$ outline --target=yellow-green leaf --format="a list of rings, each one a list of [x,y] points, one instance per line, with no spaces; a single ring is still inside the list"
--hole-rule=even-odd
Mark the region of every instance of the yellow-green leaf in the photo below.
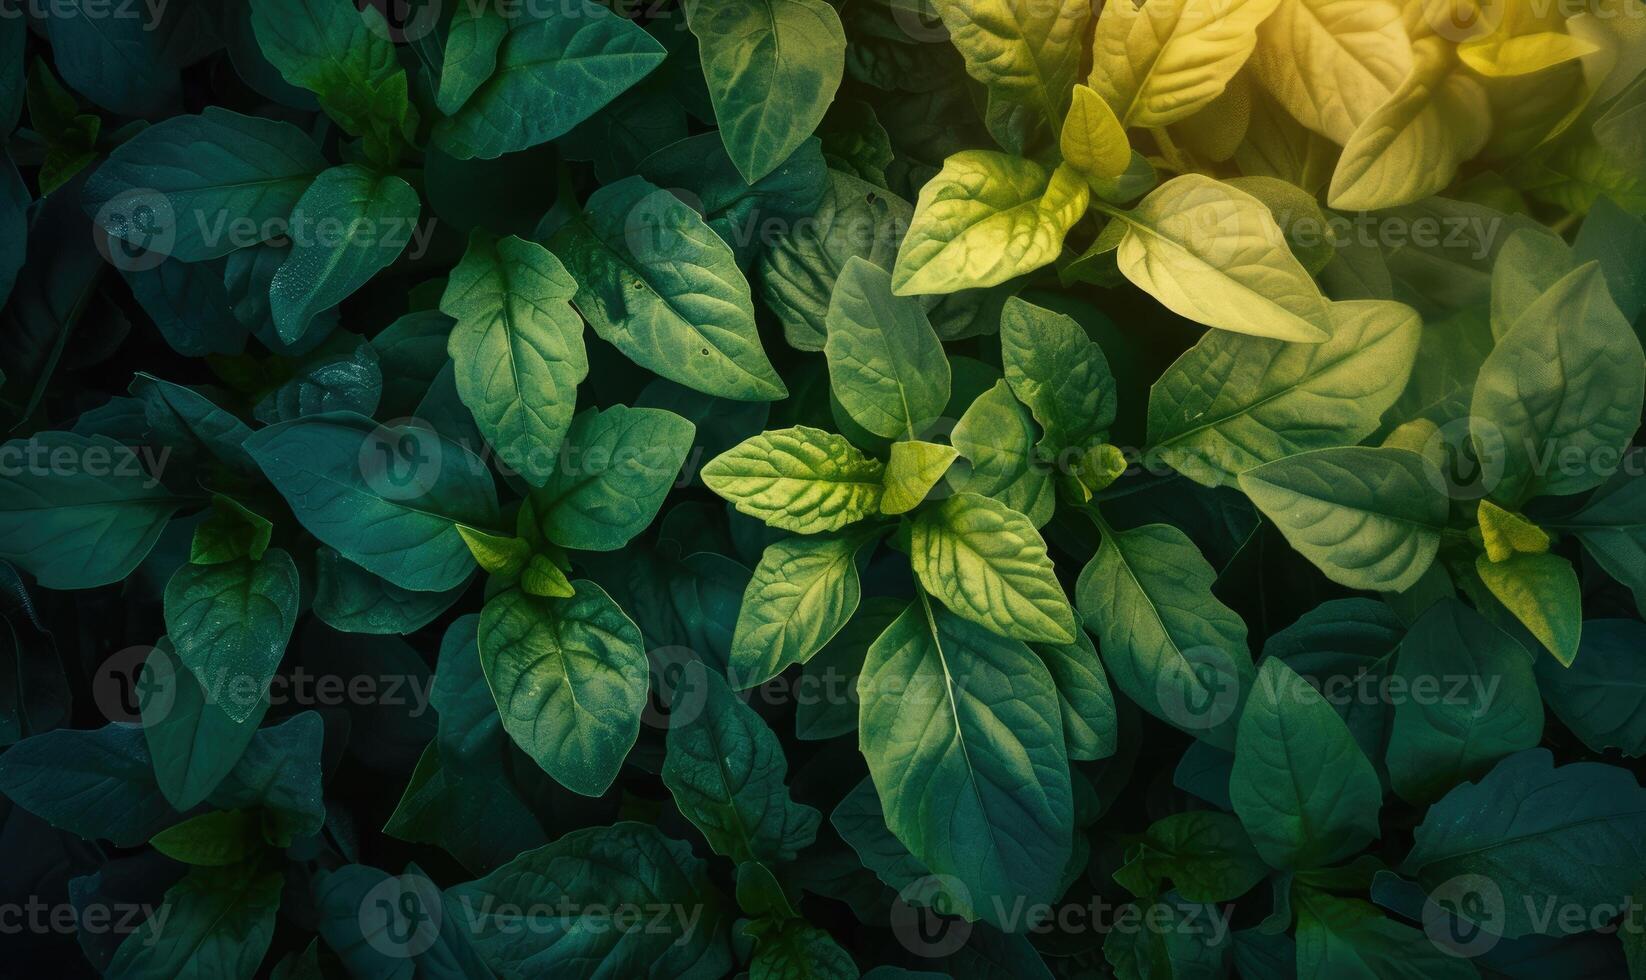
[[[1309,128],[1340,143],[1346,143],[1356,128],[1396,91],[1412,67],[1412,50],[1402,21],[1400,7],[1389,0],[1284,0],[1258,30],[1259,45],[1252,57],[1252,69],[1259,81],[1292,116]]]
[[[1089,178],[1111,180],[1126,172],[1131,163],[1132,151],[1125,131],[1110,105],[1094,90],[1084,85],[1076,85],[1071,103],[1061,131],[1060,146],[1065,162]]]
[[[1217,4],[1193,0],[1151,0],[1147,3],[1115,2],[1106,3],[1096,25],[1090,86],[1107,100],[1124,126],[1159,127],[1187,118],[1216,98],[1251,54],[1257,40],[1257,28],[1275,9],[1280,0],[1227,0]]]
[[[1051,171],[1035,162],[992,151],[968,150],[949,156],[940,172],[922,187],[911,226],[898,254],[892,277],[898,295],[936,294],[994,285],[1049,264],[1060,254],[1065,234],[1086,211],[1090,190],[1079,174],[1067,166]]]
[[[1290,249],[1269,208],[1251,195],[1201,174],[1186,174],[1173,179],[1146,197],[1134,211],[1121,213],[1128,227],[1117,253],[1118,266],[1127,278],[1178,314],[1220,329],[1283,340],[1312,343],[1326,339],[1330,329],[1326,298]]]
[[[905,513],[921,503],[945,473],[958,455],[958,451],[953,447],[916,440],[895,443],[891,446],[889,461],[884,474],[885,490],[881,499],[881,511],[889,516]]]
[[[1506,510],[1489,500],[1481,500],[1478,510],[1477,518],[1487,558],[1494,563],[1502,563],[1518,553],[1538,554],[1548,551],[1550,539],[1547,533],[1520,514]]]
[[[1332,179],[1328,200],[1333,209],[1368,210],[1408,204],[1441,191],[1451,182],[1461,164],[1482,150],[1491,132],[1491,116],[1486,90],[1459,66],[1451,47],[1443,38],[1430,37],[1415,43],[1413,71],[1391,98],[1362,122],[1349,138]]]
[[[1576,573],[1570,562],[1561,556],[1546,554],[1516,554],[1499,563],[1484,555],[1477,558],[1475,568],[1482,581],[1491,592],[1562,665],[1570,666],[1577,654],[1582,624],[1581,592]]]

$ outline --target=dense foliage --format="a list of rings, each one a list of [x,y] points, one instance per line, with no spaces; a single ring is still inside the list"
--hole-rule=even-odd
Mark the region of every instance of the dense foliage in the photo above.
[[[1646,457],[1633,450],[1646,384],[1639,325],[1646,302],[1646,7],[1637,0],[656,0],[0,1],[0,419],[0,829],[2,973],[122,977],[1221,977],[1646,976],[1646,792],[1636,779],[1646,739]]]

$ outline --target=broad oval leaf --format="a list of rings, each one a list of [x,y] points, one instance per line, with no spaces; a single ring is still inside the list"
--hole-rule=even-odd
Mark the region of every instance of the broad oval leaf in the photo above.
[[[325,170],[310,184],[293,208],[289,220],[293,246],[270,285],[270,306],[280,338],[288,344],[297,342],[318,314],[339,304],[397,258],[413,240],[421,205],[417,192],[401,178],[352,164]]]
[[[1382,792],[1375,772],[1342,721],[1322,695],[1277,658],[1265,659],[1240,720],[1229,790],[1234,808],[1258,852],[1273,868],[1305,870],[1334,864],[1358,852],[1380,834],[1377,819]]]
[[[1104,535],[1099,550],[1081,574],[1075,590],[1080,613],[1098,641],[1105,664],[1119,690],[1145,710],[1180,729],[1223,749],[1233,746],[1239,707],[1253,675],[1245,622],[1211,593],[1217,575],[1184,533],[1169,525],[1156,524]]]
[[[1484,87],[1457,64],[1450,43],[1432,36],[1413,43],[1413,69],[1390,99],[1363,120],[1350,136],[1332,178],[1328,196],[1330,207],[1347,210],[1368,210],[1408,204],[1443,190],[1452,180],[1460,164],[1480,152],[1489,137],[1491,113]]]
[[[1121,273],[1178,315],[1224,330],[1296,342],[1317,343],[1329,336],[1330,321],[1325,296],[1290,250],[1269,209],[1250,194],[1200,174],[1184,174],[1155,189],[1133,211],[1116,214],[1127,226],[1116,255]]]
[[[511,468],[536,487],[548,481],[554,457],[571,425],[576,405],[576,387],[588,373],[581,320],[570,304],[578,286],[556,257],[540,245],[511,236],[500,240],[477,228],[462,262],[453,270],[441,301],[441,311],[457,321],[447,340],[459,394],[488,441]]]
[[[731,503],[741,512],[771,526],[803,534],[833,531],[877,513],[883,491],[884,464],[863,454],[843,436],[803,425],[753,436],[707,463],[701,473],[705,485]]]
[[[966,288],[992,286],[1047,265],[1061,253],[1065,233],[1085,214],[1090,192],[1083,178],[1067,166],[1052,171],[1032,161],[986,150],[966,150],[947,157],[941,171],[922,187],[909,230],[898,252],[891,280],[898,295],[942,294]]]
[[[845,626],[859,606],[860,588],[857,556],[867,538],[860,533],[843,535],[786,539],[767,545],[743,595],[732,642],[727,673],[735,688],[745,689],[765,683],[792,664],[807,662]]]
[[[568,0],[563,4],[513,19],[495,55],[495,68],[484,81],[464,83],[474,89],[457,110],[434,123],[431,142],[443,152],[458,159],[491,159],[559,138],[657,68],[666,55],[662,45],[633,22],[590,0]],[[466,48],[448,47],[447,60],[470,56]]]
[[[328,167],[325,157],[303,131],[289,124],[210,107],[198,116],[176,117],[151,126],[116,148],[86,183],[83,198],[87,213],[99,216],[101,231],[131,247],[156,249],[183,262],[199,262],[259,243],[265,235],[273,235],[318,174]],[[244,237],[246,228],[255,229],[250,238]],[[144,220],[150,213],[159,224]]]
[[[507,980],[585,972],[592,975],[678,977],[719,975],[732,968],[724,915],[714,899],[705,862],[694,855],[688,844],[666,838],[653,826],[625,820],[611,826],[582,829],[517,856],[483,878],[455,886],[445,893],[462,909],[493,909],[495,913],[479,918],[470,937],[486,964]],[[653,929],[634,928],[626,908],[700,908],[703,914],[690,927],[675,917],[663,917]],[[532,910],[549,893],[584,912],[576,917],[545,916]]]
[[[179,661],[193,673],[210,697],[234,723],[245,722],[260,705],[265,687],[276,672],[291,635],[299,609],[298,569],[284,550],[271,547],[259,561],[245,558],[213,565],[184,564],[172,577],[165,588],[164,611],[167,630]]]
[[[882,495],[880,509],[884,515],[898,515],[907,513],[922,503],[935,486],[941,481],[959,454],[955,447],[916,440],[906,440],[892,444],[884,475],[885,490]]]
[[[1051,519],[1055,505],[1055,492],[1050,469],[1035,456],[1036,429],[1029,413],[1014,396],[1008,382],[1003,379],[973,401],[950,434],[952,444],[964,459],[948,472],[948,481],[956,491],[975,493],[997,499],[1007,507],[1025,515],[1038,529]]]
[[[1047,458],[1059,458],[1070,449],[1082,451],[1103,440],[1115,418],[1118,392],[1104,352],[1075,320],[1014,297],[1006,301],[1001,318],[1001,352],[1005,379],[1019,400],[1028,407],[1045,433],[1038,446]]]
[[[1458,783],[1483,775],[1499,758],[1536,745],[1542,736],[1544,717],[1532,660],[1525,648],[1477,612],[1450,598],[1432,605],[1413,625],[1401,643],[1393,675],[1414,695],[1396,701],[1388,749],[1388,767],[1394,790],[1403,798],[1416,805],[1432,802]],[[1438,679],[1443,690],[1438,698],[1424,698],[1415,694]],[[1468,681],[1454,685],[1450,677]]]
[[[649,670],[640,631],[600,587],[586,580],[574,581],[575,595],[566,599],[537,597],[513,588],[489,598],[481,614],[478,637],[481,662],[507,733],[543,770],[568,789],[587,796],[600,796],[609,788],[637,736],[648,689]]]
[[[1459,907],[1453,913],[1488,915],[1476,923],[1510,939],[1534,933],[1557,935],[1590,929],[1586,917],[1543,916],[1546,908],[1590,908],[1620,901],[1636,884],[1637,869],[1646,863],[1646,793],[1628,770],[1595,762],[1580,762],[1557,767],[1548,749],[1532,748],[1505,758],[1480,780],[1458,786],[1428,809],[1403,866],[1430,892],[1461,875],[1476,876],[1497,889],[1507,901],[1495,908]]]
[[[86,589],[121,581],[150,553],[170,517],[188,501],[171,493],[146,471],[137,452],[105,436],[47,431],[26,440],[12,440],[0,448],[11,462],[0,476],[0,557],[31,573],[46,589]],[[57,472],[50,460],[67,458],[81,463],[73,472]]]
[[[1072,798],[1056,690],[1042,662],[1021,642],[999,637],[919,598],[871,646],[859,682],[861,747],[883,807],[886,825],[930,873],[959,878],[982,917],[998,920],[1020,898],[1035,904],[1057,894],[1070,847]]]
[[[605,410],[589,409],[574,418],[550,479],[528,495],[537,527],[547,539],[563,547],[592,551],[614,551],[624,546],[651,523],[692,449],[696,426],[684,418],[664,409],[617,406]]]
[[[1343,447],[1308,451],[1258,466],[1239,475],[1238,483],[1255,505],[1279,527],[1289,543],[1333,580],[1350,588],[1402,592],[1417,582],[1434,561],[1450,507],[1443,480],[1433,464],[1414,451],[1397,448]]]
[[[1565,275],[1538,298],[1503,333],[1482,366],[1475,385],[1470,410],[1472,435],[1482,461],[1499,458],[1502,472],[1490,495],[1512,507],[1537,494],[1574,494],[1602,484],[1639,426],[1646,386],[1646,357],[1634,332],[1613,303],[1599,265],[1592,261]]]
[[[854,421],[872,433],[887,438],[916,438],[944,413],[950,394],[950,366],[919,299],[894,294],[889,273],[856,255],[848,260],[835,285],[826,321],[827,339],[824,349],[829,369],[830,389]]]
[[[754,4],[741,0],[686,0],[687,23],[698,41],[704,75],[724,144],[744,179],[753,184],[782,163],[816,130],[835,95],[844,72],[846,40],[838,13],[824,0],[770,0]]]
[[[704,834],[714,851],[740,863],[751,861],[779,862],[791,860],[814,841],[821,817],[816,809],[793,802],[786,785],[787,765],[781,744],[761,716],[733,692],[718,673],[696,661],[687,667],[672,695],[666,754],[660,775],[682,813]]]
[[[1089,84],[1108,101],[1124,125],[1159,128],[1187,118],[1217,98],[1251,54],[1257,42],[1257,26],[1275,10],[1279,0],[1233,0],[1212,5],[1191,0],[1168,0],[1162,3],[1105,3],[1097,22],[1093,47],[1093,66]]]
[[[1291,115],[1306,126],[1340,144],[1346,143],[1359,125],[1386,102],[1405,79],[1412,66],[1412,46],[1405,29],[1400,6],[1391,0],[1282,0],[1258,30],[1259,44],[1251,59],[1253,73]]]
[[[1232,484],[1246,469],[1306,450],[1357,443],[1378,429],[1383,414],[1404,391],[1417,354],[1422,321],[1414,310],[1392,301],[1365,300],[1334,303],[1329,307],[1330,335],[1320,344],[1300,344],[1217,331],[1210,332],[1172,364],[1150,389],[1148,429],[1150,448],[1175,469],[1206,486]]]
[[[455,525],[494,527],[500,522],[495,488],[488,470],[474,454],[426,429],[408,426],[386,427],[353,413],[329,413],[277,424],[254,433],[244,445],[306,529],[345,557],[398,586],[417,591],[444,591],[455,587],[471,574],[476,566]]]
[[[1069,105],[1071,89],[1078,74],[1091,8],[1084,0],[1053,0],[1043,3],[1023,3],[1016,0],[938,0],[933,4],[970,74],[988,92],[984,119],[991,134],[1006,151],[1025,156],[1054,137]]]
[[[1009,638],[1056,644],[1074,643],[1078,625],[1046,552],[1046,544],[1029,519],[991,498],[962,492],[917,515],[911,526],[909,551],[912,568],[924,589],[956,614]]]
[[[590,196],[583,214],[556,234],[550,245],[572,273],[579,286],[574,303],[597,333],[642,367],[704,393],[735,400],[770,400],[784,398],[788,392],[764,353],[757,330],[749,286],[729,246],[684,201],[636,176],[603,187]]]

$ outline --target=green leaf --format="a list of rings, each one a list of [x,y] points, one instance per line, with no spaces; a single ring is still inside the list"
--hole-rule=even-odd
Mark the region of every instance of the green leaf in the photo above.
[[[1369,977],[1436,978],[1443,980],[1465,980],[1478,975],[1470,962],[1431,939],[1430,934],[1383,915],[1374,905],[1358,899],[1339,897],[1312,887],[1296,888],[1298,919],[1296,943],[1296,976],[1311,978]]]
[[[1442,479],[1432,463],[1411,449],[1342,447],[1312,450],[1261,465],[1240,474],[1238,483],[1254,504],[1279,527],[1289,543],[1334,581],[1352,588],[1402,593],[1418,581],[1434,561],[1450,507]]]
[[[260,840],[254,815],[241,809],[205,813],[156,834],[149,842],[156,850],[170,858],[193,866],[220,867],[237,863],[256,853]]]
[[[1050,470],[1033,453],[1037,434],[1029,413],[1014,397],[1008,382],[1003,379],[973,401],[950,434],[951,442],[965,460],[948,473],[949,484],[956,492],[969,492],[991,497],[1027,517],[1038,529],[1050,520],[1055,506],[1055,491]]]
[[[245,722],[256,709],[269,680],[275,674],[295,624],[299,605],[299,573],[288,554],[274,547],[260,560],[245,558],[214,565],[183,564],[167,583],[164,600],[166,627],[180,662],[190,670],[234,722]]]
[[[407,75],[397,58],[387,21],[376,7],[358,9],[348,0],[251,0],[251,21],[261,52],[289,84],[314,92],[325,112],[350,134],[363,138],[367,156],[380,167],[394,166],[407,139],[409,104]]]
[[[1103,653],[1104,661],[1118,689],[1150,714],[1224,749],[1233,746],[1238,709],[1253,674],[1244,621],[1211,593],[1217,574],[1186,535],[1172,526],[1156,524],[1104,535],[1097,553],[1082,572],[1075,590],[1079,611]]]
[[[1065,234],[1086,211],[1090,191],[1083,179],[1069,166],[1052,171],[1035,162],[988,150],[966,150],[947,157],[941,171],[922,187],[909,230],[899,250],[891,281],[898,295],[943,294],[966,288],[992,286],[1047,265],[1060,255]]]
[[[531,556],[531,547],[529,542],[523,538],[495,534],[458,524],[457,529],[478,565],[489,574],[505,578],[519,575]]]
[[[589,409],[574,418],[552,476],[528,497],[539,533],[561,547],[593,551],[612,551],[623,547],[651,523],[692,449],[695,425],[665,409],[634,408],[618,405],[605,410]]]
[[[240,418],[219,407],[207,396],[193,389],[161,380],[140,371],[133,379],[128,390],[143,402],[143,413],[153,437],[159,442],[183,454],[193,456],[210,455],[243,475],[256,473],[255,464],[241,445],[252,431]]]
[[[465,5],[454,10],[446,35],[443,58],[438,75],[436,103],[440,111],[447,116],[456,115],[467,101],[496,72],[498,55],[504,40],[513,26],[502,10],[487,6]]]
[[[1537,744],[1543,732],[1543,708],[1528,651],[1478,613],[1449,598],[1434,604],[1415,622],[1401,644],[1393,676],[1412,694],[1396,702],[1388,750],[1389,773],[1396,793],[1416,805],[1432,802],[1457,783],[1483,775],[1498,759]]]
[[[318,174],[327,168],[326,158],[303,131],[287,123],[243,115],[213,105],[197,116],[176,116],[149,127],[116,148],[87,181],[82,199],[88,213],[98,217],[100,231],[134,248],[151,248],[185,262],[205,261],[253,245],[282,231],[282,223]]]
[[[1116,879],[1144,899],[1158,894],[1163,880],[1170,879],[1176,892],[1194,902],[1224,902],[1238,898],[1268,876],[1269,868],[1258,855],[1239,820],[1232,814],[1203,810],[1175,814],[1153,822],[1140,840],[1126,847],[1126,864],[1115,872]]]
[[[1540,554],[1548,550],[1551,542],[1549,535],[1522,515],[1504,509],[1488,500],[1481,500],[1476,515],[1486,557],[1493,562],[1504,562],[1517,553]]]
[[[820,695],[797,699],[794,734],[802,740],[822,740],[836,737],[856,730],[858,722],[857,684],[867,648],[903,610],[905,603],[888,596],[873,596],[862,602],[845,626],[803,666],[798,684]]]
[[[1070,94],[1078,75],[1091,8],[1081,0],[1070,0],[1026,5],[1003,0],[938,0],[934,5],[965,63],[967,71],[987,92],[985,123],[997,142],[1010,153],[1026,155],[1054,138],[1070,104]]]
[[[1257,45],[1257,26],[1275,10],[1278,0],[1238,0],[1213,8],[1186,0],[1170,0],[1156,7],[1117,4],[1104,6],[1095,28],[1090,86],[1106,99],[1123,125],[1157,128],[1188,118],[1217,98]]]
[[[737,697],[718,673],[695,662],[687,667],[673,693],[662,777],[680,811],[702,832],[714,851],[736,861],[789,861],[814,841],[821,815],[813,808],[794,803],[785,784],[787,765],[780,742],[756,711]]]
[[[1073,90],[1072,101],[1060,132],[1060,149],[1066,162],[1100,187],[1124,175],[1132,164],[1132,151],[1124,129],[1110,105],[1090,87],[1077,84]]]
[[[1245,470],[1304,451],[1357,443],[1378,429],[1382,416],[1404,389],[1417,354],[1422,322],[1413,310],[1393,302],[1368,300],[1333,303],[1329,308],[1331,334],[1320,344],[1300,344],[1213,330],[1175,361],[1151,388],[1148,421],[1150,450],[1178,471],[1204,485],[1233,484]]]
[[[825,0],[777,0],[749,4],[736,0],[686,0],[685,9],[690,30],[698,40],[704,74],[724,145],[745,180],[753,184],[778,166],[817,129],[840,84],[844,70],[846,39],[838,14]]]
[[[884,475],[885,487],[880,506],[882,513],[890,515],[903,514],[913,509],[924,501],[927,495],[942,479],[959,453],[954,447],[915,440],[894,443],[891,447],[889,459]]]
[[[884,465],[866,456],[843,436],[802,425],[753,436],[707,463],[700,473],[706,486],[732,503],[738,511],[778,528],[804,534],[836,530],[879,512]]]
[[[1072,801],[1056,691],[1043,665],[1023,643],[998,637],[921,599],[910,605],[869,650],[859,683],[861,747],[884,808],[886,825],[929,872],[958,878],[985,919],[997,920],[1020,898],[1029,903],[1054,901],[1070,848]]]
[[[917,515],[912,524],[909,549],[911,565],[923,588],[958,615],[1009,638],[1057,644],[1073,643],[1078,627],[1038,531],[1026,517],[987,497],[962,492]]]
[[[174,512],[188,502],[170,493],[145,470],[138,453],[107,437],[48,431],[6,443],[0,450],[10,462],[0,474],[0,556],[33,575],[43,587],[54,589],[86,589],[121,581],[146,557]]]
[[[641,366],[681,384],[718,397],[749,401],[781,399],[788,392],[766,357],[757,332],[748,284],[729,247],[684,201],[636,176],[603,187],[588,198],[585,212],[555,235],[550,246],[566,264],[579,286],[574,303],[599,336]]]
[[[237,764],[256,734],[269,705],[261,690],[257,691],[256,706],[242,721],[236,721],[190,672],[179,663],[168,641],[162,641],[146,660],[138,691],[145,741],[152,759],[155,779],[163,796],[180,812],[191,809],[210,797]]]
[[[836,942],[828,932],[801,920],[774,923],[767,920],[753,923],[745,930],[757,937],[754,955],[749,968],[749,980],[858,980],[860,974],[851,955]]]
[[[278,424],[255,432],[244,444],[306,529],[353,562],[406,590],[441,592],[452,589],[472,574],[475,564],[455,525],[494,527],[500,522],[495,492],[488,469],[468,451],[422,427],[385,427],[352,413],[329,413]]]
[[[1395,92],[1412,66],[1411,48],[1398,5],[1356,0],[1283,0],[1258,29],[1259,43],[1250,60],[1253,75],[1298,122],[1340,144],[1346,142],[1358,126]]]
[[[1534,667],[1539,688],[1551,711],[1588,747],[1597,754],[1616,747],[1631,758],[1646,754],[1646,664],[1635,654],[1646,637],[1646,625],[1631,619],[1591,619],[1584,623],[1577,657],[1568,666],[1551,658],[1537,657]]]
[[[337,631],[378,635],[402,635],[412,633],[431,622],[460,598],[468,583],[466,579],[447,591],[414,591],[401,588],[343,557],[334,549],[324,546],[316,550],[313,610],[320,620]]]
[[[832,392],[854,421],[876,435],[888,438],[921,436],[942,414],[950,397],[950,370],[940,342],[918,299],[894,295],[889,274],[869,261],[853,255],[838,277],[829,306],[825,349]]]
[[[461,263],[453,271],[441,301],[441,311],[457,320],[448,341],[460,396],[503,461],[536,487],[548,480],[554,459],[537,457],[557,450],[570,427],[576,404],[576,388],[589,371],[582,337],[583,323],[569,303],[578,286],[555,256],[538,244],[510,236],[501,240],[477,228]]]
[[[1368,210],[1410,204],[1443,190],[1457,173],[1460,164],[1479,153],[1489,139],[1491,112],[1486,89],[1453,59],[1453,46],[1441,37],[1425,37],[1413,42],[1413,67],[1392,95],[1358,125],[1350,135],[1334,171],[1326,200],[1337,210]]]
[[[1220,329],[1293,342],[1317,343],[1329,337],[1331,325],[1325,297],[1288,246],[1271,212],[1260,200],[1243,191],[1200,174],[1185,174],[1169,181],[1146,196],[1133,211],[1114,213],[1127,227],[1115,257],[1124,276],[1180,316]]]
[[[210,806],[220,809],[262,809],[262,834],[267,842],[278,848],[288,847],[298,838],[318,834],[325,821],[326,811],[322,796],[322,750],[325,727],[318,712],[305,711],[277,725],[257,730],[236,765],[206,800]]]
[[[1575,927],[1570,916],[1546,915],[1548,909],[1595,907],[1622,902],[1646,866],[1646,793],[1628,770],[1589,761],[1555,767],[1548,749],[1528,749],[1505,758],[1479,781],[1460,785],[1428,809],[1403,865],[1429,893],[1462,875],[1483,901],[1459,901],[1451,908],[1491,933],[1512,939],[1530,934],[1559,935],[1591,928],[1585,915]],[[1489,889],[1495,889],[1503,901],[1493,903]]]
[[[482,612],[479,630],[480,659],[508,734],[547,773],[566,788],[586,796],[601,796],[610,786],[637,736],[648,689],[649,670],[639,630],[603,590],[590,581],[574,581],[575,596],[567,599],[540,598],[512,589],[489,598]]]
[[[1084,630],[1076,630],[1075,643],[1059,645],[1032,642],[1029,647],[1044,663],[1056,686],[1062,710],[1063,728],[1068,757],[1072,760],[1090,760],[1108,758],[1118,749],[1118,718],[1114,698],[1095,648]]]
[[[348,298],[374,275],[394,262],[412,241],[421,206],[417,192],[402,179],[352,164],[329,169],[319,175],[293,207],[290,220],[293,247],[271,283],[270,305],[280,338],[288,344],[298,341],[316,315]]]
[[[733,961],[726,947],[724,917],[708,881],[706,864],[685,843],[665,838],[655,827],[626,820],[613,825],[574,831],[551,843],[522,854],[485,877],[447,890],[446,897],[463,908],[493,910],[477,922],[470,938],[483,960],[505,980],[579,972],[617,976],[718,976],[730,970]],[[685,912],[658,916],[653,928],[635,928],[629,909],[647,907]],[[533,908],[563,903],[581,912],[572,916],[544,916]]]
[[[482,81],[474,81],[489,59],[474,63],[475,49],[460,43],[447,45],[444,69],[466,75],[461,87],[474,90],[432,128],[432,144],[456,159],[493,159],[559,138],[653,71],[664,59],[666,50],[637,24],[590,0],[569,0],[564,4],[512,18],[495,54],[495,66]],[[450,89],[446,106],[462,94],[461,89]]]
[[[1561,664],[1569,666],[1577,656],[1582,624],[1581,590],[1575,569],[1567,559],[1554,554],[1517,554],[1501,562],[1493,562],[1485,556],[1477,557],[1475,570],[1492,594]]]
[[[859,256],[888,272],[893,266],[899,245],[914,215],[910,204],[886,190],[853,176],[830,170],[821,201],[806,220],[799,221],[782,236],[761,250],[758,264],[760,296],[782,322],[786,341],[800,350],[823,350],[826,338],[826,318],[837,278],[851,257]]]
[[[1472,437],[1481,460],[1499,459],[1501,475],[1490,494],[1512,508],[1536,495],[1577,493],[1601,485],[1615,468],[1618,456],[1640,424],[1642,400],[1646,392],[1646,357],[1632,329],[1612,301],[1598,263],[1588,263],[1566,275],[1528,306],[1503,333],[1481,367],[1470,408]]]
[[[1045,433],[1038,446],[1046,458],[1061,458],[1066,449],[1083,450],[1104,439],[1115,418],[1118,391],[1103,351],[1072,318],[1033,305],[1014,297],[1006,302],[1001,320],[1001,347],[1005,378],[1020,401],[1029,408]]]
[[[31,736],[13,745],[0,758],[0,789],[11,802],[55,827],[89,840],[106,839],[121,847],[136,847],[179,818],[157,786],[141,728],[113,722],[97,730],[58,729]]]
[[[807,662],[844,627],[858,607],[860,595],[857,555],[866,540],[861,534],[784,539],[767,546],[745,591],[734,631],[727,674],[737,689],[759,686],[792,664]]]
[[[285,877],[277,870],[261,870],[257,862],[223,867],[194,868],[180,881],[166,890],[162,907],[168,914],[152,916],[121,942],[104,976],[124,980],[192,980],[223,976],[249,976],[256,973],[273,937]]]
[[[1230,781],[1230,799],[1256,849],[1271,866],[1281,869],[1325,867],[1350,857],[1379,836],[1377,817],[1382,795],[1377,775],[1342,721],[1323,696],[1276,657],[1264,660],[1241,717]]]

